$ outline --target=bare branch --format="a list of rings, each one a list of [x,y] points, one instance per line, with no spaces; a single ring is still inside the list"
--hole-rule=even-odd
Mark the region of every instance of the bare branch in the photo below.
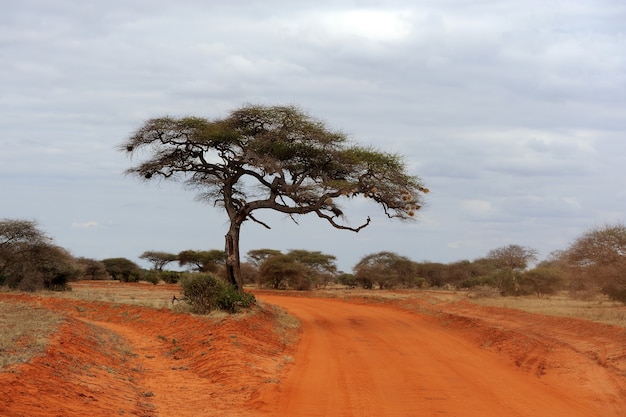
[[[253,221],[259,224],[260,224],[269,230],[271,230],[271,227],[265,223],[261,221],[256,218],[251,214],[248,214],[248,218],[249,218]]]
[[[334,227],[338,229],[351,231],[358,232],[369,225],[371,221],[370,217],[368,215],[366,222],[363,224],[355,228],[338,224],[334,221],[334,217],[329,216],[325,214],[319,210],[314,211],[318,216],[319,217],[325,219]]]

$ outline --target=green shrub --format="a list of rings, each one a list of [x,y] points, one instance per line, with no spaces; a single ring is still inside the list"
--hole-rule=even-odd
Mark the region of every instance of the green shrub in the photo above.
[[[140,278],[140,272],[128,271],[124,272],[119,275],[118,274],[118,279],[122,282],[127,282],[132,283],[139,282]]]
[[[354,274],[347,273],[343,273],[338,276],[337,281],[341,284],[349,287],[354,288],[357,286],[357,281],[354,275]]]
[[[177,284],[182,274],[182,272],[176,271],[161,271],[160,275],[162,280],[166,283],[171,284]]]
[[[148,271],[144,271],[142,279],[146,281],[155,285],[161,280],[161,277],[159,271],[153,270],[146,270]]]
[[[210,273],[189,273],[184,275],[181,281],[182,292],[185,298],[190,305],[193,313],[200,314],[207,314],[218,308],[218,297],[225,289],[226,285],[221,279]]]
[[[238,291],[233,285],[227,285],[219,295],[217,299],[218,309],[231,313],[235,313],[242,308],[248,308],[255,304],[256,300],[253,294]]]
[[[184,297],[190,305],[193,313],[200,314],[207,314],[217,309],[232,313],[238,312],[241,308],[247,308],[251,306],[256,302],[255,297],[251,294],[237,291],[233,286],[227,283],[222,279],[210,273],[188,273],[183,275],[180,281]]]

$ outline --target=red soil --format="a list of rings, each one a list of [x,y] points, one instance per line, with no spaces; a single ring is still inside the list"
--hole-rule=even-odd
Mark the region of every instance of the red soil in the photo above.
[[[50,342],[47,352],[28,363],[0,372],[0,416],[111,416],[115,415],[154,416],[439,416],[626,416],[626,329],[579,320],[558,318],[461,303],[436,305],[410,298],[390,303],[284,296],[258,293],[259,300],[281,306],[300,319],[302,326],[299,343],[285,345],[285,335],[276,332],[274,311],[268,307],[261,308],[253,315],[217,320],[128,305],[2,294],[0,300],[35,303],[68,317]],[[171,299],[171,287],[163,295]]]

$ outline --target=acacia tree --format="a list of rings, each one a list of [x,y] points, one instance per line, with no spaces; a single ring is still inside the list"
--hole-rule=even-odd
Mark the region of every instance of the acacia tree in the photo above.
[[[248,251],[246,255],[247,260],[257,268],[259,268],[269,257],[281,254],[280,250],[271,249],[265,248],[257,249]]]
[[[393,288],[401,284],[410,286],[417,276],[418,269],[418,265],[407,257],[391,252],[385,251],[368,255],[361,259],[354,268],[356,281],[361,284],[364,288],[372,288],[374,284],[378,285],[380,289],[389,288]]]
[[[213,120],[197,117],[162,117],[148,120],[120,146],[120,150],[131,155],[144,152],[145,160],[127,170],[128,174],[147,180],[160,179],[184,179],[186,186],[199,190],[199,198],[212,202],[226,211],[230,225],[225,237],[226,269],[228,278],[237,288],[241,288],[239,241],[242,224],[248,219],[270,229],[268,225],[257,217],[258,210],[270,209],[293,216],[314,213],[335,228],[357,232],[371,223],[369,217],[354,228],[343,221],[343,212],[338,202],[343,198],[365,197],[381,206],[388,217],[409,221],[422,204],[422,194],[427,192],[418,177],[409,175],[400,156],[349,143],[346,134],[328,129],[322,122],[309,116],[294,106],[263,106],[249,105],[232,111],[226,118]]]
[[[160,251],[146,251],[138,257],[145,260],[149,262],[153,265],[154,270],[161,271],[167,264],[178,260],[178,255],[166,252]]]

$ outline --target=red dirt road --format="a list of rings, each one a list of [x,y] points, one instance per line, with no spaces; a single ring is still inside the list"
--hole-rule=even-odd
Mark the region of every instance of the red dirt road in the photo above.
[[[577,417],[626,415],[626,405],[616,400],[614,390],[620,391],[620,386],[606,386],[606,396],[587,398],[583,389],[564,380],[560,383],[552,384],[533,373],[525,372],[502,356],[481,348],[470,340],[446,329],[430,317],[379,305],[361,305],[337,300],[261,295],[259,299],[283,307],[302,321],[302,336],[290,374],[280,385],[281,394],[272,411],[274,416],[338,416],[460,416],[469,417],[560,416]]]
[[[10,369],[0,370],[0,417],[108,417],[116,414],[145,417],[309,417],[313,416],[476,417],[626,417],[626,328],[599,324],[589,321],[532,314],[505,308],[481,307],[470,302],[445,301],[438,292],[398,293],[369,293],[366,299],[347,294],[350,300],[320,298],[320,293],[299,293],[298,297],[256,290],[258,300],[281,306],[301,320],[301,332],[294,329],[277,310],[263,303],[250,314],[210,319],[156,308],[107,302],[0,293],[2,302],[28,303],[57,312],[64,317],[62,326],[51,337],[46,352]],[[77,282],[75,291],[103,294],[126,293],[129,299],[163,301],[167,306],[178,287],[102,282]]]

